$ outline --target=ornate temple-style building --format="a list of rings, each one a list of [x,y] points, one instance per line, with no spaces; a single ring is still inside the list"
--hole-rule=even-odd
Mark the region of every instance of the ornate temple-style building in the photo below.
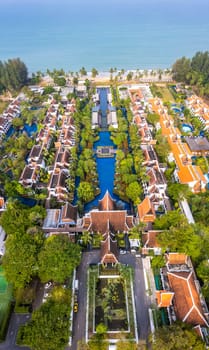
[[[103,198],[99,203],[98,209],[93,210],[86,214],[83,218],[83,227],[84,229],[93,233],[98,233],[105,234],[110,231],[112,234],[122,233],[121,232],[127,233],[134,225],[134,220],[132,215],[128,215],[126,210],[117,210],[116,201],[112,199],[112,198],[107,190]]]

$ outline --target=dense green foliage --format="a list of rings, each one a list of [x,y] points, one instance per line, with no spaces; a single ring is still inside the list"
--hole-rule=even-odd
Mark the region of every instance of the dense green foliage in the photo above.
[[[14,234],[9,236],[6,241],[6,252],[3,258],[3,264],[7,280],[11,282],[15,289],[22,288],[31,281],[32,277],[36,274],[37,270],[37,254],[40,248],[40,241],[43,241],[43,237],[41,237],[41,234],[37,233],[33,235],[16,231]]]
[[[31,208],[25,206],[21,204],[17,201],[12,201],[14,202],[9,202],[7,205],[7,210],[3,212],[0,219],[0,223],[7,235],[11,235],[16,233],[17,232],[23,233],[27,232],[28,229],[35,226],[37,227],[41,227],[46,213],[46,211],[43,207],[39,206],[35,206]]]
[[[78,197],[81,201],[85,203],[85,202],[89,202],[89,201],[93,200],[94,196],[94,190],[92,184],[86,181],[81,181],[83,182],[80,182],[77,190],[78,196]]]
[[[63,283],[72,273],[74,269],[80,262],[80,258],[81,256],[80,251],[80,247],[71,242],[70,241],[68,236],[64,235],[52,235],[45,240],[43,247],[38,257],[38,261],[39,269],[38,273],[42,282],[46,282],[51,280],[55,282]]]
[[[7,210],[1,215],[1,224],[5,230],[8,236],[6,243],[6,252],[3,258],[3,264],[8,281],[13,283],[15,290],[19,288],[24,288],[31,280],[35,276],[39,276],[42,282],[46,282],[50,280],[57,282],[62,283],[71,275],[74,268],[79,264],[81,255],[80,252],[80,247],[70,242],[69,238],[64,235],[52,236],[46,239],[43,235],[41,228],[45,214],[45,208],[37,206],[30,208],[26,207],[16,202],[8,203]]]
[[[152,345],[152,350],[185,350],[191,349],[196,350],[205,350],[205,344],[202,340],[197,334],[191,327],[184,323],[177,323],[166,327],[166,326],[157,329],[154,334],[154,338],[152,335],[150,338]]]
[[[129,106],[130,100],[120,100],[119,98],[117,89],[112,86],[111,90],[113,99],[113,103],[117,108],[118,129],[110,128],[111,132],[111,138],[117,147],[116,158],[116,167],[115,172],[116,174],[114,184],[114,190],[116,194],[120,196],[123,200],[130,201],[136,206],[141,200],[142,191],[141,180],[146,180],[146,169],[142,167],[143,157],[142,151],[140,147],[140,139],[138,133],[138,129],[136,125],[132,123],[133,116]]]
[[[10,60],[4,62],[0,61],[0,92],[6,90],[12,91],[16,91],[20,90],[23,86],[27,84],[28,78],[28,73],[26,65],[18,58],[14,58],[16,59],[8,59]]]
[[[7,210],[3,212],[0,221],[1,224],[8,236],[6,243],[6,252],[3,258],[3,264],[8,281],[12,282],[15,289],[24,287],[26,283],[30,282],[33,276],[37,274],[37,257],[44,240],[41,228],[45,214],[45,210],[43,207],[37,206],[30,208],[24,206],[17,202],[7,204]]]
[[[201,254],[201,238],[195,225],[189,224],[185,216],[178,211],[171,211],[155,220],[155,228],[163,230],[163,232],[159,234],[158,239],[160,244],[164,250],[168,250],[172,252],[181,252],[186,254],[190,256],[195,260],[199,258]]]
[[[209,52],[208,51],[204,52],[197,52],[191,59],[184,57],[177,60],[173,65],[172,70],[173,74],[173,78],[177,81],[192,85],[197,88],[198,92],[201,96],[206,95],[204,96],[209,96]]]
[[[32,314],[32,320],[26,325],[20,328],[18,335],[18,343],[22,345],[27,345],[33,350],[64,350],[67,345],[69,336],[69,330],[70,322],[69,322],[71,302],[70,294],[68,290],[61,287],[57,287],[53,289],[53,290],[51,295],[45,303],[37,310]]]
[[[209,205],[209,192],[207,191],[204,193],[199,193],[198,195],[194,194],[189,198],[189,203],[191,207],[192,213],[196,222],[204,224],[206,226],[208,225],[208,221]]]
[[[77,150],[77,160],[74,153],[75,166],[77,162],[77,165],[73,171],[80,180],[77,192],[78,196],[78,201],[79,209],[82,210],[83,203],[87,202],[93,199],[98,193],[98,176],[96,166],[96,161],[93,155],[92,147],[94,142],[98,140],[98,130],[92,129],[91,124],[91,105],[88,98],[82,100],[78,99],[76,101],[76,111],[74,115],[77,135],[76,138],[76,142],[80,146]],[[89,90],[89,97],[91,94],[91,90]]]

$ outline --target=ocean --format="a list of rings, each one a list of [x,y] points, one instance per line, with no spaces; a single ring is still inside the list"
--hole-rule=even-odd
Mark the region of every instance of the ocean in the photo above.
[[[66,71],[77,71],[83,66],[89,71],[94,67],[101,71],[107,71],[112,67],[119,69],[130,69],[169,68],[176,59],[183,56],[192,57],[196,52],[209,50],[209,0],[87,0],[0,0],[0,60],[4,61],[10,58],[19,57],[26,63],[29,72],[46,71],[47,69],[62,68]]]

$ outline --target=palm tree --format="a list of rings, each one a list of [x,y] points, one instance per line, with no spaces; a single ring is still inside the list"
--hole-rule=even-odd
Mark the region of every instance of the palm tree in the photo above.
[[[93,238],[91,233],[88,231],[84,231],[82,234],[81,238],[82,244],[83,245],[87,247],[88,245],[92,243]]]

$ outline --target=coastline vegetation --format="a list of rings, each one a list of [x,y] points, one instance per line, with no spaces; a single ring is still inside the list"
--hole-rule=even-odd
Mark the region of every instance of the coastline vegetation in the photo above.
[[[190,85],[195,89],[200,96],[209,97],[209,51],[203,52],[197,52],[191,59],[189,58],[183,57],[179,59],[173,64],[172,69],[173,79],[178,82],[182,82]]]

